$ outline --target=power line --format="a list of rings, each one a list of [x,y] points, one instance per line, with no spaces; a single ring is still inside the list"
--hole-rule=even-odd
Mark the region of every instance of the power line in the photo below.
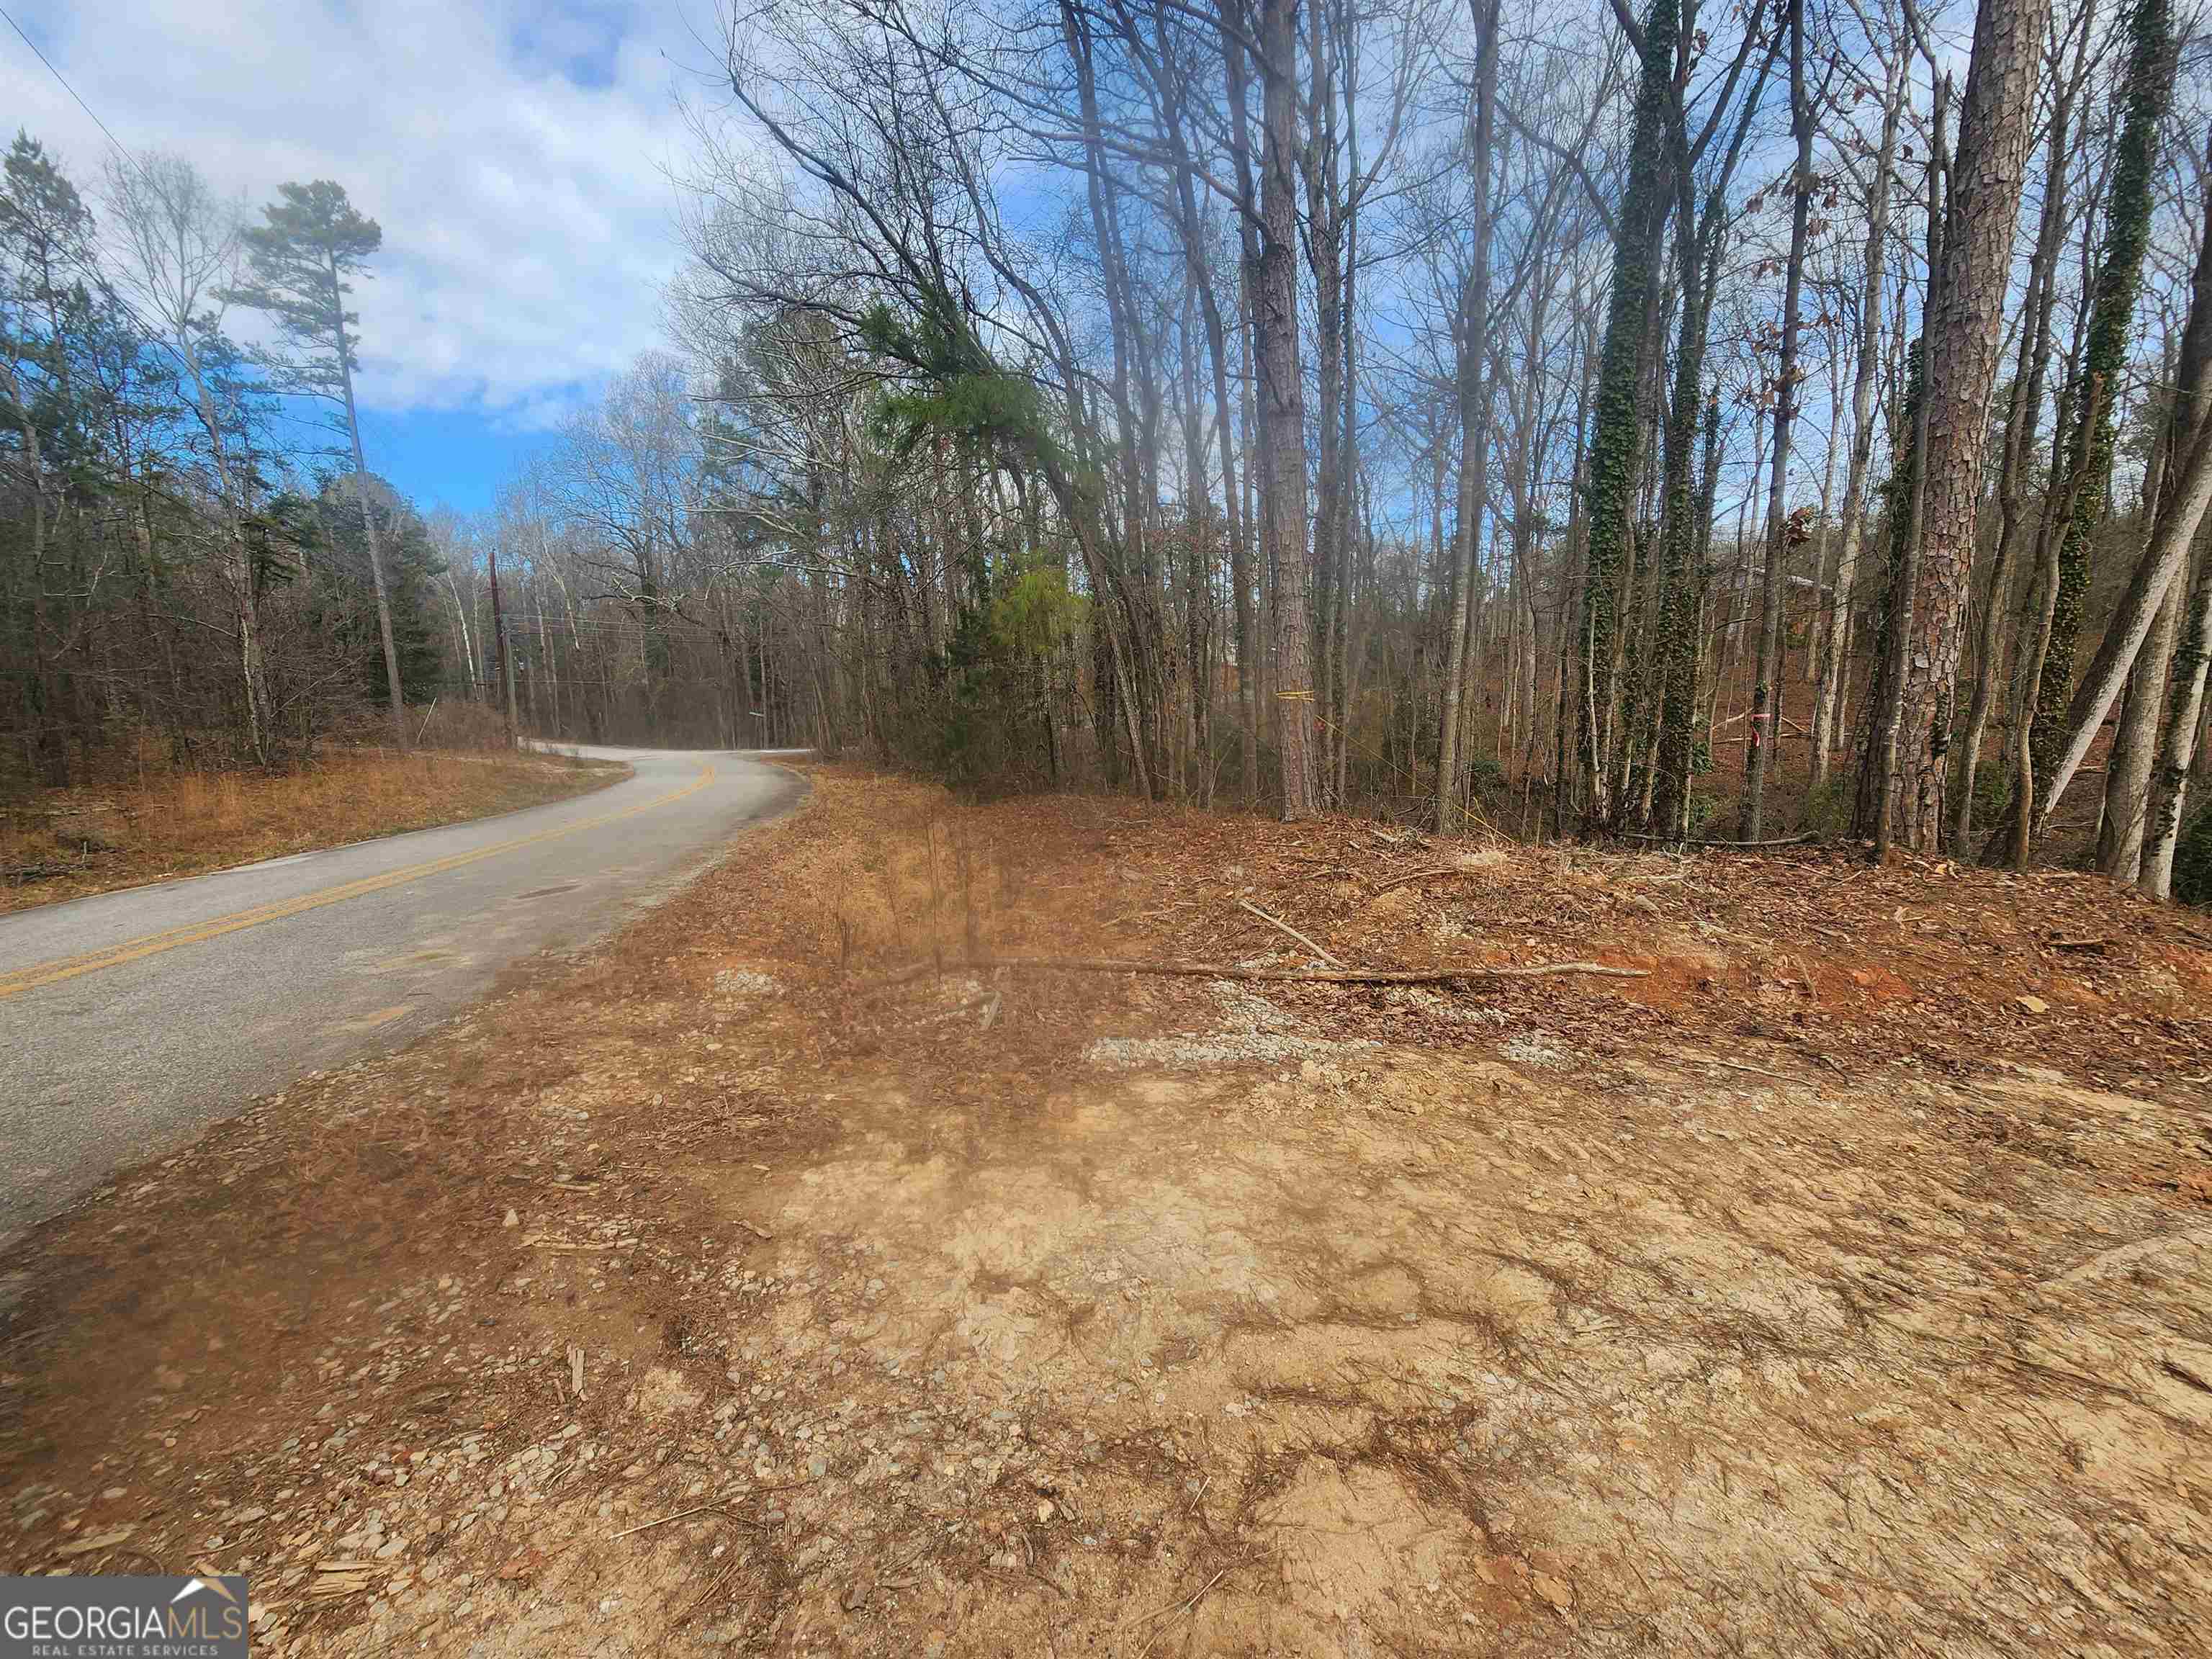
[[[131,159],[129,151],[17,21],[3,7],[0,7],[0,15],[63,88],[107,138],[110,143],[127,161]]]
[[[4,7],[0,7],[0,15],[58,83],[100,130],[125,163],[144,175],[145,169],[80,94]],[[105,295],[118,305],[147,340],[161,338],[159,331],[149,326],[131,301],[103,279],[100,284]]]

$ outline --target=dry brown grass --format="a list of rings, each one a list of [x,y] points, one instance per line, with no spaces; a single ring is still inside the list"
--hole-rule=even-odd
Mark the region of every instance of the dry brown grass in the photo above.
[[[0,807],[0,913],[118,888],[514,810],[600,787],[622,775],[623,769],[549,756],[422,751],[404,756],[382,749],[329,750],[313,767],[283,775],[168,771],[114,785],[45,792],[29,801]]]

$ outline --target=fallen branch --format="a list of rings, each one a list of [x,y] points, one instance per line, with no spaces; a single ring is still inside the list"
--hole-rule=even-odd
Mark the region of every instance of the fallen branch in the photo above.
[[[1190,1595],[1122,1620],[1115,1629],[1120,1630],[1145,1626],[1168,1617],[1189,1612],[1231,1572],[1262,1558],[1255,1555],[1231,1561],[1222,1568]],[[1146,1653],[1157,1639],[1157,1635],[1146,1644]]]
[[[624,1248],[626,1241],[620,1240],[599,1242],[571,1242],[544,1236],[531,1236],[520,1241],[523,1248],[539,1248],[559,1253],[592,1253]]]
[[[1189,908],[1188,902],[1179,902],[1155,910],[1125,914],[1109,920],[1102,926],[1110,927],[1133,921],[1161,918],[1172,914],[1177,910]]]
[[[724,1500],[697,1504],[684,1510],[659,1516],[607,1535],[607,1541],[614,1541],[674,1522],[710,1513],[726,1519],[732,1519],[721,1507]]]
[[[1730,848],[1758,848],[1799,845],[1818,839],[1817,832],[1809,830],[1789,836],[1753,840],[1730,840],[1700,838],[1679,838],[1668,836],[1620,832],[1619,839],[1644,842],[1662,843],[1688,847]]]
[[[732,1560],[704,1591],[684,1607],[671,1623],[669,1628],[672,1629],[686,1621],[721,1589],[749,1557],[742,1553]]]
[[[1443,876],[1480,874],[1479,870],[1460,866],[1445,866],[1428,868],[1395,878],[1376,886],[1370,896],[1374,897],[1403,886]]]
[[[1577,961],[1516,966],[1458,964],[1424,969],[1286,969],[1244,968],[1237,964],[1087,957],[1017,957],[964,965],[965,969],[990,968],[1189,977],[1246,981],[1414,985],[1576,975],[1631,979],[1648,976],[1648,970]],[[945,969],[962,969],[963,964],[916,963],[874,982],[877,988],[903,983]]]
[[[1340,961],[1316,942],[1278,917],[1247,900],[1239,898],[1238,902],[1242,908],[1274,927],[1305,947],[1321,960],[1335,967],[1342,967]]]

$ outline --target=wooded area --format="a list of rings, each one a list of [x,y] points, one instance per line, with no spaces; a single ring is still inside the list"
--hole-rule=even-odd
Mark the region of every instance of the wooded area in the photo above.
[[[611,742],[854,749],[981,790],[1098,787],[1304,817],[1334,808],[1518,834],[1763,840],[1807,830],[1973,860],[2083,860],[2155,896],[2212,890],[2212,820],[2203,812],[2212,439],[2201,404],[2212,346],[2205,35],[2195,9],[2064,0],[1792,0],[1721,14],[1685,0],[1583,9],[1437,0],[1071,0],[964,9],[775,0],[726,17],[726,63],[697,92],[670,339],[572,418],[487,514],[419,514],[370,474],[351,406],[357,340],[343,297],[379,240],[334,185],[291,186],[250,226],[174,157],[117,158],[93,179],[19,139],[0,208],[6,783],[55,782],[150,732],[185,762],[283,766],[374,710],[481,700],[530,733]]]

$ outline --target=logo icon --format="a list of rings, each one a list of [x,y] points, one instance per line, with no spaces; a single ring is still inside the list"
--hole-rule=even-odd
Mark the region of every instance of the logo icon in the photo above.
[[[248,1659],[248,1588],[244,1576],[99,1576],[0,1578],[0,1659]]]

